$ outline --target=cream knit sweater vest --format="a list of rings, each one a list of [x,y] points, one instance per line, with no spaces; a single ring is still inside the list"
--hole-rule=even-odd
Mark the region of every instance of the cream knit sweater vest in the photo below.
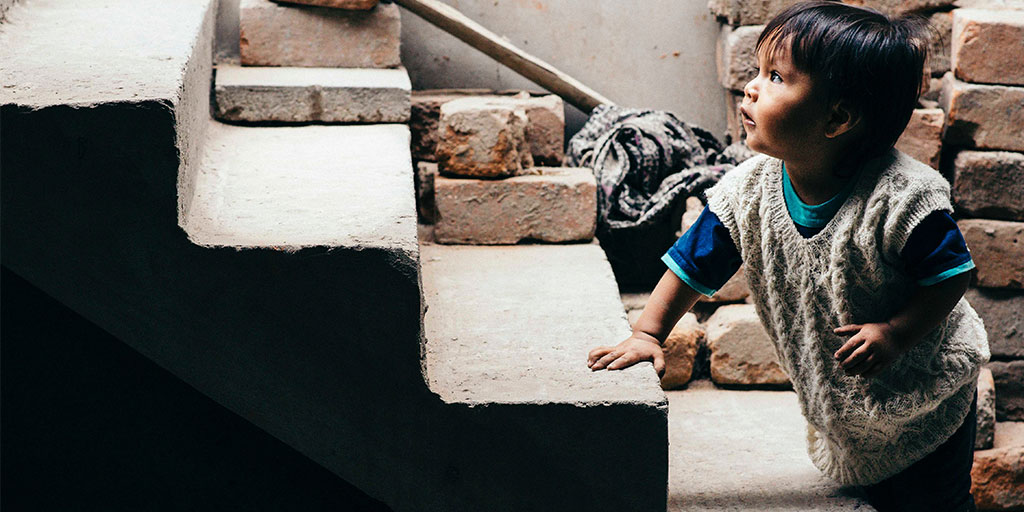
[[[899,255],[912,229],[928,214],[936,210],[951,211],[948,183],[934,170],[894,150],[865,164],[848,199],[821,232],[805,240],[790,219],[783,197],[781,161],[763,155],[750,159],[726,174],[717,186],[707,191],[709,208],[718,216],[739,248],[758,314],[771,339],[782,366],[791,379],[808,425],[808,452],[814,464],[829,477],[845,485],[873,485],[905,469],[948,439],[965,419],[974,396],[978,372],[990,355],[983,323],[966,301],[962,298],[943,323],[877,377],[847,376],[832,356],[849,337],[832,334],[832,329],[844,324],[888,321],[906,302],[917,285],[903,270]]]

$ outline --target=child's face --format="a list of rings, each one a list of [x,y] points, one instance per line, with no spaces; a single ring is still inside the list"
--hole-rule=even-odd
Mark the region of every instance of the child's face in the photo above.
[[[791,61],[788,41],[782,41],[774,55],[769,55],[768,44],[763,45],[758,56],[759,71],[757,76],[744,87],[744,99],[740,108],[741,121],[747,135],[746,142],[751,149],[786,161],[804,159],[820,144],[825,142],[825,126],[828,119],[829,109],[813,79],[810,75],[797,69]]]

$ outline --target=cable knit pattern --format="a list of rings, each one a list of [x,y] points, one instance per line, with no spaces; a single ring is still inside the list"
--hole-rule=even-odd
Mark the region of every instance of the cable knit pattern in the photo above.
[[[981,366],[991,357],[982,321],[964,298],[959,301],[946,319],[923,340],[875,378],[847,376],[832,356],[849,337],[834,335],[832,329],[844,324],[888,321],[904,304],[917,285],[904,269],[899,255],[913,228],[933,210],[952,211],[948,183],[934,170],[895,150],[864,165],[850,196],[824,228],[811,238],[803,239],[790,218],[783,198],[781,161],[763,155],[750,159],[726,174],[715,187],[707,191],[708,206],[726,226],[741,254],[758,314],[771,339],[781,365],[792,381],[808,424],[808,452],[814,464],[828,476],[845,485],[869,485],[900,472],[935,449],[955,432],[969,411]]]

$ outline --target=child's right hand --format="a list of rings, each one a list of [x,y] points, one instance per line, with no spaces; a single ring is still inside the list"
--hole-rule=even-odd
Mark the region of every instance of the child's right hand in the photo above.
[[[653,361],[654,366],[659,378],[664,374],[665,366],[664,354],[658,340],[649,335],[634,332],[631,336],[614,347],[601,346],[594,349],[588,355],[588,366],[594,371],[604,368],[611,370],[623,369],[639,362],[649,360]]]

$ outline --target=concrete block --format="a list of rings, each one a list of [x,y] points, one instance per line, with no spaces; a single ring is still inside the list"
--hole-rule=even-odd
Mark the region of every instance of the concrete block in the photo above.
[[[973,84],[957,80],[951,72],[943,76],[943,88],[940,98],[940,102],[947,115],[947,123],[943,137],[946,143],[980,148],[1024,151],[1024,138],[1020,134],[1020,129],[1024,124],[1024,87]]]
[[[1024,15],[1024,11],[1011,10],[957,9],[953,12],[951,55],[953,71],[958,79],[975,83],[1018,85],[1024,85]]]
[[[369,11],[352,11],[320,7],[279,5],[269,0],[242,0],[239,9],[241,64],[247,66],[342,67],[349,68],[391,68],[401,65],[399,51],[401,26],[398,6],[390,3],[381,4]]]
[[[1024,153],[1003,151],[960,151],[956,156],[953,164],[954,174],[952,196],[957,208],[968,216],[1007,220],[1024,221]]]
[[[774,348],[757,315],[753,305],[745,304],[721,306],[706,322],[707,341],[711,352],[710,360],[712,380],[718,384],[745,385],[784,385],[789,383],[788,377],[780,367]]]
[[[965,219],[958,222],[971,254],[977,268],[976,286],[999,288],[1024,288],[1024,222],[1017,222],[983,219]]]
[[[986,364],[986,368],[991,370],[997,392],[996,399],[996,416],[999,421],[1024,421],[1024,360],[1013,360],[1011,361],[994,361]]]
[[[940,162],[942,143],[942,134],[945,118],[944,112],[936,107],[927,109],[915,109],[907,127],[895,145],[897,149],[937,170]]]
[[[756,52],[756,43],[760,34],[764,30],[764,25],[760,25],[733,27],[729,25],[723,25],[716,49],[718,64],[718,70],[719,82],[726,88],[732,91],[742,91],[747,82],[756,77],[758,68],[758,62]]]
[[[217,68],[215,80],[216,118],[228,121],[257,122],[268,121],[294,123],[322,122],[327,123],[403,123],[409,120],[411,83],[405,69],[306,68],[294,67],[243,67],[222,65]]]
[[[996,422],[996,397],[995,386],[991,370],[983,367],[978,378],[977,424],[975,450],[992,449],[994,438],[994,433]]]
[[[441,105],[438,129],[439,137],[436,153],[440,173],[475,178],[497,178],[517,175],[534,165],[525,138],[525,130],[528,119],[523,108],[493,98],[483,97],[471,97],[451,101]]]
[[[279,3],[288,4],[295,4],[335,8],[339,9],[356,10],[368,10],[373,8],[378,4],[378,0],[273,0]]]
[[[966,299],[984,321],[991,353],[992,359],[1024,359],[1024,290],[1005,290],[989,288],[970,288],[965,295]]]
[[[525,240],[553,242],[583,241],[592,239],[596,228],[596,183],[591,170],[582,168],[536,168],[539,174],[519,176],[500,180],[456,179],[437,176],[434,183],[437,215],[435,237],[439,243],[458,244],[513,244]]]
[[[992,449],[975,451],[973,467],[971,472],[972,484],[971,493],[979,510],[1024,510],[1024,422],[1001,422],[996,424],[994,445]]]
[[[708,6],[712,14],[732,25],[754,25],[767,23],[777,14],[787,7],[798,2],[800,0],[709,0]],[[844,3],[869,7],[890,15],[897,15],[909,12],[927,11],[954,5],[954,0],[845,0]]]
[[[560,166],[564,158],[564,134],[565,126],[563,101],[556,95],[534,95],[525,91],[502,93],[488,90],[468,89],[417,91],[413,92],[411,126],[413,133],[412,150],[414,159],[425,161],[436,161],[437,129],[441,105],[452,100],[474,96],[484,96],[498,100],[507,101],[514,105],[521,106],[525,112],[528,120],[524,135],[534,160],[534,165],[551,166]]]

